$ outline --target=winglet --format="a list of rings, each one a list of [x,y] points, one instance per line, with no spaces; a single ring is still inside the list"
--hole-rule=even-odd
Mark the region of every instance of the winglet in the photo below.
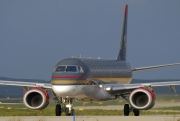
[[[174,93],[176,93],[176,91],[175,86],[171,86],[173,85],[169,86],[170,90]]]
[[[128,6],[127,3],[124,10],[124,18],[126,18]]]
[[[128,10],[128,6],[126,3],[124,11],[124,19],[122,31],[122,36],[121,40],[119,53],[117,59],[118,61],[122,60],[125,61],[126,59],[126,46],[127,40],[126,42],[127,36],[127,18]]]

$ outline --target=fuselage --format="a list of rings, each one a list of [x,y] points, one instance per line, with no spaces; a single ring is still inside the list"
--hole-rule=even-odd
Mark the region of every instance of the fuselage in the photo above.
[[[51,83],[55,94],[62,97],[74,97],[79,100],[86,101],[91,101],[108,100],[114,98],[113,96],[100,87],[100,85],[107,84],[127,84],[131,82],[132,78],[132,73],[131,69],[130,64],[124,61],[111,60],[97,59],[72,58],[71,58],[68,58],[61,61],[56,65],[53,73]]]

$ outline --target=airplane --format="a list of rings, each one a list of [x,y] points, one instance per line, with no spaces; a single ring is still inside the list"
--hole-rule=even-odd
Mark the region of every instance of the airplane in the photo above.
[[[61,116],[62,112],[65,112],[66,116],[74,115],[73,103],[75,100],[89,102],[93,102],[113,100],[121,98],[127,101],[127,104],[124,104],[124,116],[129,116],[130,112],[133,112],[135,116],[140,116],[140,110],[148,110],[152,108],[155,104],[155,97],[154,88],[158,87],[167,86],[174,92],[176,91],[174,86],[180,85],[180,81],[157,82],[147,83],[137,83],[131,84],[132,78],[132,73],[134,72],[170,66],[180,65],[180,63],[167,64],[154,66],[150,66],[137,68],[131,68],[130,64],[126,61],[127,27],[127,23],[128,5],[125,5],[124,14],[124,18],[122,30],[122,36],[121,40],[119,53],[116,60],[108,59],[97,59],[76,57],[72,58],[68,58],[64,59],[57,63],[52,74],[51,83],[38,83],[30,82],[14,81],[0,80],[0,85],[21,86],[25,91],[23,98],[23,102],[26,107],[35,110],[40,110],[44,109],[48,106],[49,102],[49,95],[47,91],[50,90],[53,92],[54,99],[57,103],[55,109],[55,116]]]

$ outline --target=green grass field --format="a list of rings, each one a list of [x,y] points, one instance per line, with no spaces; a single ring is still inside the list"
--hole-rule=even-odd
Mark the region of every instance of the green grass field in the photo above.
[[[40,111],[38,110],[32,110],[28,109],[22,104],[0,104],[0,116],[54,116],[55,114],[55,107],[56,103],[54,101],[50,101],[50,102],[49,106],[45,109]],[[123,115],[123,110],[111,110],[93,109],[79,109],[74,111],[76,115],[90,116],[94,115],[98,116],[105,115],[114,115],[119,116]],[[150,110],[146,111],[141,111],[141,115],[175,115],[180,114],[180,106],[173,106],[175,107],[170,107],[154,108]],[[97,106],[116,105],[124,105],[125,101],[120,100],[116,100],[114,101],[110,101],[94,103],[79,102],[75,102],[74,104],[74,108],[76,106]],[[173,103],[180,102],[180,95],[161,95],[156,97],[157,101],[158,102],[162,103],[164,102],[168,102]],[[2,101],[6,101],[7,99],[1,99],[0,98],[0,102]],[[23,100],[21,99],[15,99],[16,100]],[[13,100],[13,99],[9,99],[7,100]],[[65,115],[63,112],[62,115]],[[133,113],[129,114],[132,115],[133,115]]]

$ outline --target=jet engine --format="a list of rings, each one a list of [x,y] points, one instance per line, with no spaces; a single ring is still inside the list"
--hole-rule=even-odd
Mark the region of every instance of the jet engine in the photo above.
[[[143,87],[133,90],[129,96],[129,101],[131,106],[136,109],[142,110],[146,110],[150,109],[154,106],[155,102],[155,94],[150,90]]]
[[[36,87],[32,89],[27,91],[24,95],[23,100],[23,101],[25,105],[26,106],[31,109],[37,110],[41,110],[47,107],[49,103],[49,94],[47,93],[48,92],[40,88]]]

